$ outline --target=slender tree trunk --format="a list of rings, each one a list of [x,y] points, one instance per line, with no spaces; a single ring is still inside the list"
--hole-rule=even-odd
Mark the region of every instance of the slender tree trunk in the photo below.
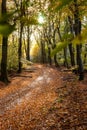
[[[24,24],[20,23],[20,35],[19,42],[18,55],[18,73],[21,73],[22,69],[22,64],[21,60],[22,56],[22,35],[23,29],[23,25]]]
[[[70,58],[72,67],[73,66],[75,66],[74,54],[73,50],[74,52],[73,46],[72,48],[72,43],[70,43],[69,46]]]
[[[61,32],[60,34],[60,29],[61,28],[57,27],[57,30],[60,41],[62,41]]]
[[[43,64],[46,63],[46,58],[45,47],[45,43],[43,43],[42,39],[41,42],[41,61]]]
[[[3,37],[2,40],[2,53],[1,66],[1,77],[0,78],[3,82],[8,83],[9,82],[8,78],[7,69],[7,55],[8,41],[8,37]]]
[[[55,54],[54,57],[55,66],[58,67],[59,67],[59,65],[57,59],[57,54]]]
[[[54,26],[54,25],[53,23],[53,28],[54,32],[53,33],[53,44],[52,48],[55,49],[56,48],[56,44],[55,37],[56,30],[54,30]],[[56,67],[60,66],[59,65],[57,59],[57,54],[55,54],[54,57],[54,62]]]
[[[44,62],[44,48],[42,40],[41,41],[41,61],[44,65],[45,60]]]
[[[27,40],[27,52],[26,55],[27,53],[26,58],[28,60],[30,60],[30,29],[28,25],[27,29],[28,33]]]
[[[52,48],[48,47],[48,61],[49,65],[52,65],[51,53],[51,49]]]
[[[70,43],[69,46],[70,57],[71,61],[71,65],[74,66],[75,66],[75,64],[74,54],[73,50],[74,50],[72,46],[72,43]],[[68,19],[70,27],[70,31],[73,36],[73,24],[72,20],[70,16],[68,16]]]
[[[68,64],[67,57],[67,48],[64,48],[64,66],[68,68]],[[57,29],[60,41],[62,41],[62,39],[59,27],[57,27]]]
[[[24,37],[24,54],[26,54],[26,60],[27,58],[27,52],[26,41],[25,35],[23,33]]]
[[[87,53],[87,44],[85,45],[85,49],[84,60],[84,64],[86,64],[87,62],[86,63]]]
[[[2,53],[1,66],[1,73],[0,80],[6,83],[10,82],[9,81],[8,79],[7,68],[7,56],[8,42],[8,36],[3,36],[2,39]],[[6,0],[2,0],[1,11],[2,11],[1,15],[3,15],[7,13],[6,6]],[[7,23],[7,21],[4,22]]]
[[[79,17],[79,11],[78,7],[77,0],[74,0],[74,4],[75,10],[74,16],[75,26],[74,25],[75,36],[77,36],[81,34],[81,21]],[[81,54],[81,44],[77,44],[79,45],[76,45],[77,59],[76,57],[77,61],[78,69],[79,76],[79,80],[83,80],[84,78],[84,72],[82,59]]]
[[[68,68],[68,64],[67,57],[67,48],[68,47],[64,48],[64,66]]]
[[[59,66],[57,59],[57,54],[55,54],[54,57],[54,62],[56,67],[60,67]],[[56,47],[56,45],[55,42],[52,48],[55,49]]]
[[[51,46],[52,44],[49,38],[48,40],[47,46],[48,48],[48,61],[49,65],[52,65],[52,61],[51,54]]]
[[[84,64],[86,64],[86,60],[87,54],[85,52],[84,59]]]
[[[41,39],[41,63],[45,64],[44,63],[44,55],[43,44],[43,43]]]

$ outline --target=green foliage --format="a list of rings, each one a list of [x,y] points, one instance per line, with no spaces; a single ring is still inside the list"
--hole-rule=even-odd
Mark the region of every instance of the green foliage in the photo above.
[[[4,36],[7,36],[12,33],[15,29],[15,25],[5,24],[0,24],[0,34]]]
[[[24,64],[28,65],[32,65],[33,63],[31,61],[24,59],[26,58],[21,58],[21,62]]]
[[[22,22],[26,25],[37,25],[38,23],[38,22],[35,16],[29,17],[29,18],[25,16],[26,17],[23,17],[20,19],[21,21]]]
[[[50,0],[51,4],[50,9],[53,9],[57,11],[61,9],[67,5],[68,5],[74,0],[57,0],[59,1],[54,0]]]
[[[65,33],[62,38],[64,40],[70,41],[73,40],[74,37],[73,34],[71,34]]]
[[[60,0],[60,4],[56,9],[58,10],[64,7],[65,6],[70,4],[73,0]]]
[[[8,69],[8,70],[17,69],[18,65],[18,54],[17,56],[18,50],[18,45],[17,47],[16,42],[14,46],[14,44],[9,45],[8,48],[8,67],[7,65]]]
[[[0,17],[0,34],[4,36],[7,36],[12,33],[15,29],[15,25],[11,25],[9,22],[12,18],[14,13],[17,11],[13,11],[15,12],[9,12],[11,13],[2,14],[4,15]]]
[[[63,42],[59,42],[56,47],[56,48],[53,49],[51,53],[52,58],[56,53],[58,53],[59,52],[66,47],[69,43],[65,41]]]
[[[14,14],[18,11],[17,10],[7,13],[4,14],[0,16],[0,24],[3,24],[7,22],[5,21],[8,21],[12,19]]]
[[[86,28],[84,29],[83,29],[81,34],[74,38],[72,41],[73,44],[83,44],[87,43],[87,28]]]

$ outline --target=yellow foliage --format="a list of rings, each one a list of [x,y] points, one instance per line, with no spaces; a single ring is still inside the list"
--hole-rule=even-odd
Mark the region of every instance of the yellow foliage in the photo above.
[[[31,53],[30,51],[31,55],[32,56],[37,56],[40,49],[40,48],[36,42],[34,45],[33,43],[33,46],[31,48]]]
[[[87,28],[83,29],[81,34],[74,38],[72,42],[74,43],[72,44],[83,44],[87,42]]]

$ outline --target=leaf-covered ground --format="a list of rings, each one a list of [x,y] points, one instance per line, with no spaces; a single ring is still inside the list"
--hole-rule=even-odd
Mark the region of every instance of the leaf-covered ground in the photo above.
[[[11,83],[7,86],[0,82],[0,130],[87,130],[87,76],[85,76],[85,80],[83,81],[78,82],[77,77],[70,71],[66,71],[62,69],[53,67],[51,67],[44,65],[35,65],[30,68],[23,71],[21,74],[11,73],[10,76]]]

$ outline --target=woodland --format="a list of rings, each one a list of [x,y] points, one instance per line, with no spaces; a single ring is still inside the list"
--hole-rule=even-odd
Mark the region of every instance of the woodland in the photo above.
[[[87,130],[87,0],[0,0],[0,130]]]

